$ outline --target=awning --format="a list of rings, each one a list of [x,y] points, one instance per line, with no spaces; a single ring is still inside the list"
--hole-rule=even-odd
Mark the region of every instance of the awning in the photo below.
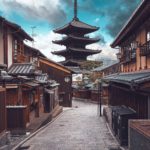
[[[132,84],[139,84],[150,81],[150,70],[148,71],[135,72],[129,73],[123,73],[115,74],[107,76],[102,79],[104,81],[108,81],[121,83],[129,85]]]
[[[54,91],[53,90],[45,89],[44,89],[46,93],[50,94],[54,94]]]
[[[23,84],[26,85],[30,87],[36,87],[41,86],[39,84],[32,82],[27,82]]]
[[[0,88],[13,89],[17,89],[18,88],[18,84],[6,84],[5,87],[0,86]]]
[[[12,106],[6,106],[7,109],[10,109],[8,108],[13,109],[23,109],[28,107],[25,105],[13,105],[15,106],[10,105]]]
[[[54,83],[49,85],[51,86],[49,87],[56,87],[60,85],[59,83]]]

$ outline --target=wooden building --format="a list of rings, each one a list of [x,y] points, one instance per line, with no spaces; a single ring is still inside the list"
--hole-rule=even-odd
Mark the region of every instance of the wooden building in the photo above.
[[[56,33],[60,34],[64,34],[67,36],[62,39],[63,40],[53,41],[53,43],[66,46],[66,48],[65,50],[57,51],[53,52],[53,54],[65,57],[66,60],[62,62],[61,63],[66,66],[74,67],[81,66],[82,63],[86,60],[89,55],[97,54],[101,52],[101,50],[96,50],[86,49],[86,45],[88,45],[99,41],[101,39],[97,38],[91,38],[88,36],[85,35],[96,31],[100,28],[93,26],[92,26],[80,21],[77,16],[77,0],[74,0],[74,16],[73,20],[64,26],[53,31]]]
[[[40,52],[40,50],[33,48],[29,46],[25,45],[25,53],[28,59],[28,60],[26,59],[27,62],[34,63],[37,67],[38,69],[42,71],[42,72],[47,74],[49,79],[54,80],[58,83],[59,83],[59,89],[58,87],[59,93],[58,93],[60,104],[62,104],[64,106],[71,107],[72,105],[72,75],[73,71],[64,66],[49,59]]]
[[[92,78],[95,80],[99,78],[99,79],[105,77],[103,76],[107,76],[113,74],[121,72],[120,71],[120,63],[113,63],[115,64],[105,65],[101,66],[94,69],[92,74]]]
[[[43,73],[47,73],[50,79],[57,81],[60,85],[59,86],[59,96],[60,104],[67,107],[71,107],[72,105],[72,72],[73,74],[72,70],[69,69],[60,64],[48,59],[41,57],[40,56],[39,63],[39,68],[41,69]]]
[[[4,83],[5,81],[2,75],[2,69],[0,69],[0,82],[4,85],[0,87],[0,136],[2,132],[6,130],[6,91]]]
[[[148,0],[143,0],[140,5],[135,11],[130,18],[127,23],[122,29],[114,41],[111,46],[114,48],[116,47],[120,47],[120,51],[117,55],[120,61],[121,67],[121,73],[119,74],[111,75],[104,78],[104,80],[109,82],[109,104],[113,106],[117,106],[124,105],[133,109],[137,112],[137,118],[142,119],[146,119],[150,118],[150,59],[149,55],[150,49],[150,43],[149,45],[150,39],[150,1]]]
[[[6,88],[5,83],[10,80],[12,80],[12,77],[8,75],[4,69],[6,68],[6,65],[0,65],[0,147],[1,145],[3,146],[6,142],[7,144],[7,138],[6,134],[7,126],[7,118],[6,103]]]
[[[24,45],[23,42],[25,39],[31,41],[33,40],[20,26],[5,19],[0,16],[0,64],[6,64],[8,68],[14,63],[20,63],[25,61],[24,49]]]

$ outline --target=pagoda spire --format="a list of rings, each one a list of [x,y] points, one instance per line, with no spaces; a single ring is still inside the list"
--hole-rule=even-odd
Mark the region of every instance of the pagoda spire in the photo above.
[[[74,0],[74,19],[77,20],[78,20],[77,13],[77,0]]]

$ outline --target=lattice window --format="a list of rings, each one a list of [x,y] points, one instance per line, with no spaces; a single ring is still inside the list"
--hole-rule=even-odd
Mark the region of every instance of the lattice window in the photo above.
[[[14,42],[13,46],[14,50],[14,60],[16,61],[17,60],[17,56],[24,55],[24,48],[23,41],[17,40],[19,39],[15,39]]]

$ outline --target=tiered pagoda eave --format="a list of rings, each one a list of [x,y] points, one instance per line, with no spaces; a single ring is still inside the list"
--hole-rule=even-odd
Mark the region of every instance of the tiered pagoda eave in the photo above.
[[[97,42],[101,39],[97,38],[93,38],[85,37],[79,37],[72,35],[68,35],[70,36],[65,37],[61,40],[53,41],[53,43],[63,45],[67,45],[73,43],[77,43],[82,42],[82,44],[87,45],[88,44],[92,44]]]
[[[72,31],[75,32],[81,30],[79,31],[83,34],[86,34],[94,32],[100,29],[99,28],[99,27],[92,26],[80,21],[78,20],[80,19],[74,19],[69,23],[67,24],[62,27],[55,30],[54,31],[55,33],[62,34],[67,34],[65,35],[72,33]]]
[[[82,54],[87,56],[100,53],[101,51],[102,50],[97,50],[85,49],[79,48],[81,49],[77,48],[73,48],[71,47],[69,48],[64,50],[58,51],[56,51],[52,52],[52,54],[66,57],[70,51],[70,53],[78,54],[82,53]]]
[[[98,38],[91,38],[88,36],[86,34],[94,32],[98,30],[100,28],[98,27],[92,26],[80,21],[77,16],[77,0],[74,0],[74,17],[72,21],[64,26],[53,31],[56,33],[63,34],[64,34],[67,36],[65,37],[60,40],[53,41],[53,43],[66,46],[66,48],[65,50],[57,51],[53,52],[53,54],[65,57],[65,61],[61,62],[63,65],[68,66],[78,66],[80,67],[82,62],[87,61],[87,57],[90,55],[97,54],[101,52],[101,50],[97,50],[86,49],[86,45],[92,44],[97,42],[101,40]]]

